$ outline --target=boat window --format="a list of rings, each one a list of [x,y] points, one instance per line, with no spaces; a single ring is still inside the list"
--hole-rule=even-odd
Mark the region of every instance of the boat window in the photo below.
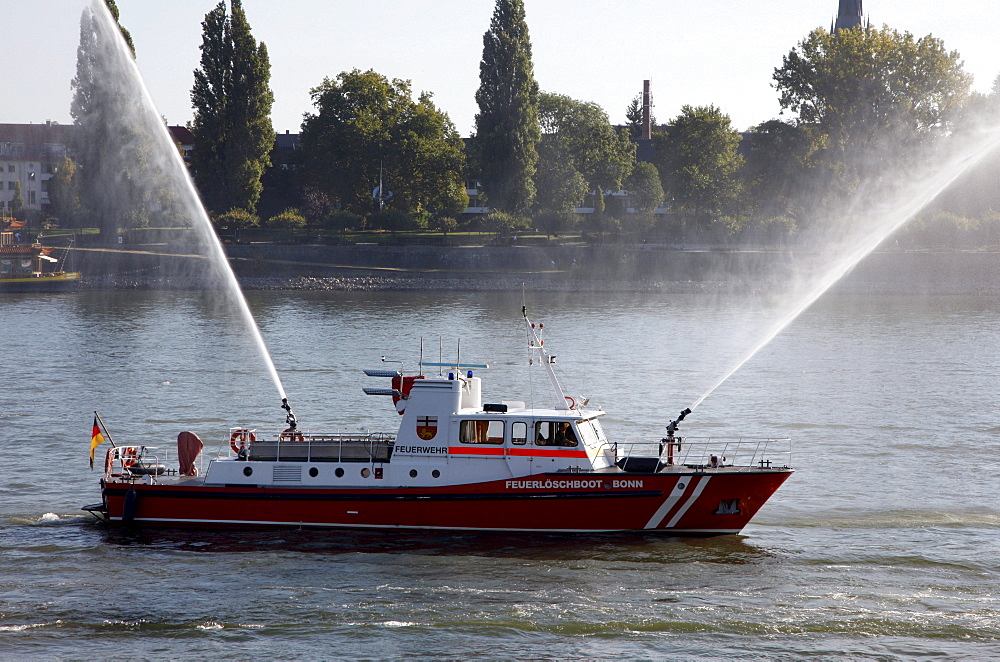
[[[524,422],[515,422],[512,424],[511,439],[511,443],[515,445],[522,445],[526,444],[527,436],[527,424]]]
[[[578,423],[577,428],[584,443],[592,446],[601,444],[605,441],[600,423],[595,419],[589,419]]]
[[[462,420],[460,424],[459,438],[461,443],[503,444],[504,439],[504,421],[500,420]]]
[[[535,444],[541,446],[578,446],[578,441],[576,434],[568,421],[541,421],[536,423]]]

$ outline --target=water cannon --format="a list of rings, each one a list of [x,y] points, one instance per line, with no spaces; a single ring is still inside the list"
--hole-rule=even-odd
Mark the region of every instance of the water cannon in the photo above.
[[[677,418],[667,425],[667,435],[668,439],[673,439],[674,435],[678,428],[679,423],[683,421],[686,416],[692,412],[691,408],[686,408],[682,410]]]
[[[294,432],[297,427],[297,422],[296,417],[289,404],[287,398],[282,398],[282,403],[281,408],[287,411],[286,419],[286,423],[288,426],[287,432]]]

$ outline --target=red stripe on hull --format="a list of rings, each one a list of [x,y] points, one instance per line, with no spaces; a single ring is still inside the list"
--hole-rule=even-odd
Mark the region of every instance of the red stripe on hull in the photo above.
[[[607,474],[550,474],[521,479],[437,488],[359,489],[334,489],[160,485],[135,484],[136,496],[133,523],[145,526],[401,528],[528,532],[669,531],[706,535],[739,532],[792,472],[779,470],[762,472],[677,475]],[[108,483],[102,491],[111,521],[122,522],[126,494],[133,485]]]

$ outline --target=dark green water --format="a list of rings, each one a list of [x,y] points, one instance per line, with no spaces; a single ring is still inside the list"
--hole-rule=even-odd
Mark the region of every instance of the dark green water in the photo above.
[[[0,378],[0,658],[331,659],[341,658],[638,659],[981,659],[1000,656],[1000,528],[995,455],[1000,446],[1000,300],[969,297],[825,297],[704,402],[687,421],[687,435],[791,436],[797,471],[741,536],[690,540],[635,536],[544,537],[296,532],[122,532],[92,524],[77,508],[99,500],[98,475],[86,468],[92,410],[99,409],[116,441],[168,445],[180,430],[195,430],[213,451],[237,422],[274,431],[284,422],[275,390],[242,329],[230,326],[208,296],[190,293],[82,292],[75,295],[16,295],[0,298],[0,320],[6,359]],[[450,358],[460,337],[463,360],[490,363],[483,390],[502,399],[543,398],[547,387],[540,377],[528,383],[519,297],[507,294],[291,293],[251,293],[251,305],[303,426],[388,429],[399,420],[385,400],[363,396],[361,367],[377,367],[382,354],[415,364],[421,335],[428,360],[436,360],[439,335]],[[567,392],[591,397],[609,412],[605,426],[614,438],[661,435],[665,423],[724,372],[767,321],[768,303],[698,297],[542,293],[529,297],[533,319],[543,322]]]

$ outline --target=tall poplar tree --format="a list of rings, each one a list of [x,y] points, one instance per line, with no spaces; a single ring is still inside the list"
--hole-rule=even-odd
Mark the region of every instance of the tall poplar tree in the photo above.
[[[195,139],[192,161],[195,180],[207,207],[218,214],[236,208],[254,212],[262,190],[261,178],[270,158],[275,138],[270,116],[274,98],[269,86],[270,66],[266,46],[255,41],[240,0],[232,0],[232,12],[228,14],[224,0],[204,17],[201,68],[194,72],[195,81],[191,96],[196,112],[192,126]]]
[[[534,77],[530,42],[522,0],[497,0],[490,27],[484,35],[484,48],[480,68],[480,86],[476,94],[479,112],[476,116],[476,144],[482,168],[482,183],[490,206],[500,210],[523,213],[532,205],[536,192],[533,180],[538,159],[537,146],[541,138],[538,120],[538,85]]]

